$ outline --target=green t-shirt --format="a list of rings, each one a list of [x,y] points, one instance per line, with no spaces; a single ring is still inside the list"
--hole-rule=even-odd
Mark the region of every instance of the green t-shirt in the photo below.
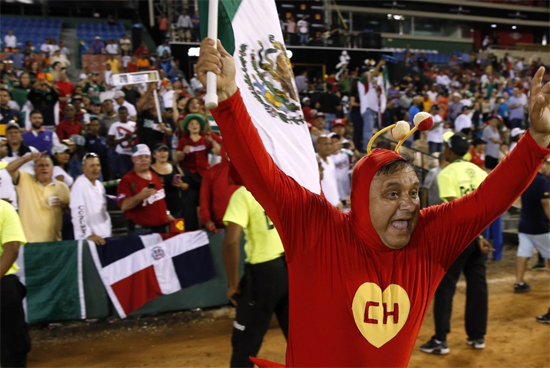
[[[106,87],[102,85],[97,84],[94,86],[88,83],[85,83],[83,87],[83,93],[87,94],[89,98],[90,98],[92,102],[101,102],[100,99],[100,93],[106,91]]]
[[[11,242],[18,241],[22,245],[27,242],[19,217],[12,205],[0,199],[0,256],[3,254],[4,244]],[[5,275],[15,274],[19,269],[15,261]]]
[[[440,198],[444,201],[447,201],[446,198],[460,198],[476,189],[487,176],[487,173],[476,165],[472,163],[461,160],[457,160],[446,167],[440,172],[437,178]]]
[[[273,224],[261,206],[255,199],[250,192],[249,193],[244,186],[236,190],[231,197],[223,219],[224,224],[231,222],[240,226],[244,229],[246,241],[245,243],[246,263],[255,264],[266,262],[281,257],[284,253],[284,249],[278,233]]]

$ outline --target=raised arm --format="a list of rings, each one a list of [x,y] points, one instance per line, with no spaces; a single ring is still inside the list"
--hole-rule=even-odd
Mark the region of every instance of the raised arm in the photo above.
[[[519,142],[517,146],[489,175],[476,191],[445,205],[431,207],[421,212],[421,221],[426,235],[440,245],[442,252],[441,256],[445,263],[452,262],[465,247],[474,240],[479,233],[509,208],[530,184],[550,151],[548,147],[550,143],[550,83],[541,88],[541,84],[544,68],[539,68],[532,81],[530,104],[530,115],[531,127]],[[441,234],[441,238],[435,239],[432,234]]]
[[[214,41],[206,39],[201,42],[201,53],[196,68],[198,77],[202,83],[206,85],[206,71],[214,71],[217,75],[217,85],[219,104],[217,109],[212,110],[213,115],[221,130],[226,148],[232,163],[246,187],[265,210],[277,228],[287,251],[287,259],[289,252],[288,244],[297,242],[296,238],[305,225],[303,221],[313,221],[318,216],[319,210],[331,207],[325,199],[307,190],[279,169],[265,148],[257,130],[248,113],[235,83],[235,67],[232,57],[223,48],[219,42],[217,51],[212,45]]]

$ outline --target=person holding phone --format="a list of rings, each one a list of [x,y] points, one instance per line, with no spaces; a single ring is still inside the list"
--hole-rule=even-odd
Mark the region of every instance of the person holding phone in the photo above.
[[[185,182],[183,173],[179,167],[168,161],[169,157],[169,151],[168,146],[162,143],[155,144],[153,151],[153,156],[154,162],[150,170],[157,174],[163,186],[165,191],[167,208],[175,218],[185,218],[185,191],[189,188],[189,184]]]
[[[118,186],[117,192],[118,196],[118,204],[124,213],[128,221],[128,235],[145,235],[155,233],[166,233],[166,226],[173,218],[167,210],[165,199],[166,195],[161,181],[155,172],[150,170],[151,164],[151,152],[147,145],[143,144],[138,144],[133,148],[132,161],[135,168],[123,176]]]

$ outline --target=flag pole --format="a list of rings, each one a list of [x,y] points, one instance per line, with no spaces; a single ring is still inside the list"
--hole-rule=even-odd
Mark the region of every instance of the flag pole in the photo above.
[[[207,37],[213,39],[215,43],[213,47],[217,47],[218,31],[218,0],[209,0],[208,26],[208,30]],[[207,72],[207,80],[205,101],[205,105],[208,109],[212,109],[218,107],[217,84],[217,78],[216,74],[212,72]]]

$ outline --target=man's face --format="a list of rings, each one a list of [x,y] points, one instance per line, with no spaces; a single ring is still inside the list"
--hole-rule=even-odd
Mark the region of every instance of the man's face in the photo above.
[[[68,104],[70,105],[66,105],[65,110],[65,115],[67,119],[72,120],[75,118],[75,109],[72,105]]]
[[[43,122],[43,118],[42,114],[36,113],[34,114],[32,114],[30,118],[33,128],[38,129],[42,127]]]
[[[113,105],[111,100],[105,100],[103,103],[103,107],[105,112],[111,115],[113,112]]]
[[[85,176],[89,179],[94,181],[98,179],[99,179],[101,172],[101,164],[99,158],[95,157],[90,157],[88,158],[87,158],[82,166],[82,170]]]
[[[330,139],[326,137],[319,137],[317,141],[317,150],[319,155],[324,158],[328,156],[329,156],[332,151],[333,147],[331,139]]]
[[[515,97],[519,97],[520,95],[520,90],[518,88],[514,88],[513,90],[513,94]]]
[[[126,122],[128,117],[128,113],[126,109],[122,109],[121,107],[118,112],[119,118],[121,122]]]
[[[47,157],[43,157],[45,158],[41,158],[34,164],[35,175],[39,182],[49,182],[52,180],[53,172],[53,166],[52,161]]]
[[[91,105],[91,110],[94,115],[98,116],[101,112],[101,105],[96,104],[92,104],[94,105]]]
[[[345,130],[347,129],[343,126],[339,125],[332,127],[332,131],[342,137],[345,135]]]
[[[139,172],[143,172],[149,170],[151,163],[151,156],[149,155],[140,155],[138,156],[134,156],[133,155],[132,160],[134,164],[134,169]]]
[[[16,145],[20,143],[22,141],[22,137],[21,132],[19,129],[15,128],[10,128],[6,133],[6,137],[8,144],[12,145]]]
[[[419,194],[419,182],[416,174],[412,168],[408,167],[392,174],[384,175],[375,175],[370,185],[369,198],[369,209],[372,225],[382,241],[386,246],[392,249],[401,249],[407,245],[416,226],[418,221],[420,205]]]
[[[9,93],[6,91],[0,91],[0,106],[7,106],[8,102],[9,104],[10,98]]]
[[[100,128],[100,124],[98,120],[96,119],[90,121],[89,127],[90,133],[94,135],[98,135]]]
[[[325,123],[325,118],[323,117],[316,117],[314,121],[314,125],[317,129],[322,130],[324,129]]]

